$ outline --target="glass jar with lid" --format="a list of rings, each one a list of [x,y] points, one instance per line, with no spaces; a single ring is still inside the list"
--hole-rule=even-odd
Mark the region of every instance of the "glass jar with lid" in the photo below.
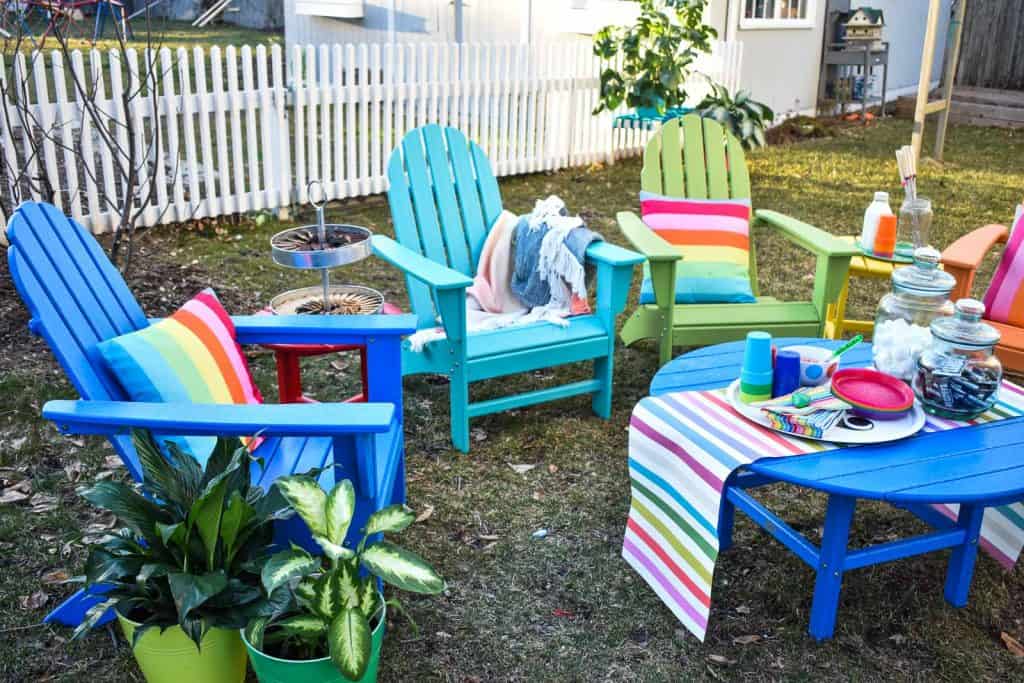
[[[946,418],[962,420],[973,419],[990,408],[996,401],[1003,372],[1002,365],[993,350],[1000,340],[1000,333],[992,326],[982,321],[985,310],[984,303],[973,299],[962,299],[957,302],[955,316],[933,320],[930,327],[933,338],[932,344],[921,356],[913,386],[915,393],[927,412]]]
[[[878,370],[907,381],[912,380],[917,369],[917,362],[920,355],[931,343],[930,325],[935,319],[953,315],[953,307],[948,297],[956,284],[956,278],[939,268],[941,254],[930,246],[914,250],[914,264],[894,270],[892,277],[892,290],[881,299],[877,310],[872,343],[873,361]]]

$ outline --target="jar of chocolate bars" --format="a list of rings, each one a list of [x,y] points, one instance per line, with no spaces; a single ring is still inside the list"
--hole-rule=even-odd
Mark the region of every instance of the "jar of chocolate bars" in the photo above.
[[[973,299],[961,299],[956,303],[954,316],[935,319],[931,324],[932,343],[919,358],[917,372],[913,384],[914,391],[926,412],[949,419],[970,420],[989,409],[996,401],[1003,372],[1002,365],[993,351],[1000,339],[1000,333],[992,326],[982,321],[985,310],[984,303]]]

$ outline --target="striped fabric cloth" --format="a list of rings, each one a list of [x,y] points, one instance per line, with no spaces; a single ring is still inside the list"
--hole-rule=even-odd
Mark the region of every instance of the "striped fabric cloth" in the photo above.
[[[640,198],[643,223],[677,249],[682,257],[677,263],[675,303],[684,304],[717,303],[752,303],[756,301],[751,288],[749,274],[751,205],[749,199],[698,200],[674,198],[641,191]],[[648,272],[641,287],[640,304],[655,303]]]
[[[251,376],[245,356],[237,342],[234,324],[211,288],[198,294],[171,316],[141,330],[101,342],[97,347],[108,367],[132,401],[230,404],[257,404],[264,402]],[[159,443],[169,439],[204,465],[216,441],[215,437],[163,437],[156,435]],[[252,450],[259,444],[254,441],[247,443]]]
[[[629,467],[632,499],[623,545],[623,557],[643,578],[683,624],[702,641],[705,637],[710,610],[712,579],[719,548],[717,525],[725,480],[735,470],[758,459],[791,456],[836,449],[838,445],[792,437],[758,427],[732,411],[722,390],[670,393],[643,399],[632,412],[629,434]],[[987,509],[982,530],[982,547],[1006,568],[1011,570],[1024,544],[1024,503]],[[1024,390],[1005,382],[997,406],[969,424],[929,416],[923,431],[932,432],[1024,415]],[[946,516],[955,519],[957,506],[936,506]]]
[[[1021,327],[1024,326],[1024,204],[1018,207],[1016,219],[1006,247],[984,298],[988,318],[994,321]]]

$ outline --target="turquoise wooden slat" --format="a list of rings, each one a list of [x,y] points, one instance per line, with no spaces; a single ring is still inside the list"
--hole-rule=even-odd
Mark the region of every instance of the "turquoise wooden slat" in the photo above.
[[[502,201],[498,184],[488,159],[483,150],[474,142],[470,146],[481,202],[483,208],[485,224],[488,232],[497,220],[502,210]]]
[[[451,265],[446,252],[439,222],[435,200],[424,154],[422,130],[416,130],[406,136],[402,144],[404,163],[408,179],[417,228],[424,255],[443,265]]]
[[[424,128],[423,135],[427,151],[427,160],[433,183],[435,201],[448,256],[448,264],[453,268],[467,275],[473,275],[469,250],[466,240],[466,235],[457,201],[450,157],[446,146],[442,129],[436,125],[431,125]]]
[[[469,144],[464,136],[456,128],[446,128],[445,133],[455,181],[455,189],[470,252],[473,272],[475,273],[482,248],[491,225],[485,218],[478,188],[474,174],[472,161],[469,155]]]
[[[389,187],[388,194],[388,201],[396,237],[399,243],[418,254],[426,255],[420,240],[411,199],[411,194],[400,151],[396,150],[389,159],[388,170]],[[428,325],[435,319],[436,314],[430,288],[422,282],[407,276],[406,281],[407,290],[412,308],[418,319],[418,326],[423,327]]]
[[[486,154],[455,129],[444,129],[444,141],[435,125],[409,132],[389,162],[389,200],[396,228],[397,243],[381,236],[374,239],[375,254],[404,271],[407,284],[429,283],[446,337],[429,343],[421,353],[403,352],[402,365],[404,374],[439,373],[449,377],[452,442],[461,451],[469,450],[469,419],[475,415],[585,393],[593,393],[592,407],[600,417],[610,414],[615,318],[624,306],[633,267],[643,260],[640,255],[610,246],[587,250],[587,262],[597,265],[598,314],[571,318],[565,328],[549,325],[514,328],[478,335],[467,335],[465,293],[487,234],[503,210],[500,191]],[[469,403],[469,383],[479,378],[490,378],[593,359],[595,379],[478,404]],[[429,236],[438,231],[438,214],[448,246],[447,253],[429,243]],[[464,260],[453,232],[459,227],[469,248]],[[422,316],[417,308],[421,328],[436,327],[435,318]],[[439,207],[425,205],[430,196]]]

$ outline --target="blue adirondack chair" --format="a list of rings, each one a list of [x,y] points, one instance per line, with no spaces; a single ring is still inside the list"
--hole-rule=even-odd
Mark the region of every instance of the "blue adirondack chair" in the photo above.
[[[133,477],[140,480],[142,472],[128,430],[137,427],[168,435],[249,436],[260,432],[268,438],[253,454],[263,462],[252,467],[253,481],[266,488],[278,477],[326,467],[319,481],[329,489],[336,479],[351,478],[357,493],[357,510],[351,533],[363,527],[366,517],[374,511],[405,500],[404,452],[400,362],[401,337],[415,329],[413,316],[245,316],[232,318],[241,344],[365,344],[369,377],[368,404],[212,405],[130,402],[96,351],[98,342],[146,327],[150,323],[120,275],[90,233],[49,204],[29,202],[21,205],[10,222],[8,256],[13,282],[31,314],[30,330],[44,338],[82,399],[49,401],[42,411],[65,434],[105,434]],[[47,620],[75,626],[97,599],[81,591],[48,616]],[[314,550],[308,531],[300,521],[287,522],[275,532],[280,541],[293,540]]]
[[[429,125],[410,131],[388,161],[389,200],[397,241],[380,235],[374,237],[374,253],[404,272],[409,298],[420,329],[437,327],[439,317],[447,338],[428,343],[422,352],[403,351],[403,375],[426,373],[447,375],[450,380],[451,433],[454,446],[465,453],[469,451],[469,420],[473,417],[581,394],[592,394],[592,408],[597,415],[608,419],[611,409],[616,315],[624,308],[635,265],[643,262],[643,256],[605,242],[594,243],[586,252],[587,261],[597,265],[597,313],[571,318],[566,328],[543,323],[466,335],[466,289],[471,283],[487,233],[502,211],[502,198],[488,159],[481,148],[456,129]],[[594,361],[594,378],[480,402],[469,402],[469,386],[472,382],[587,360]]]

